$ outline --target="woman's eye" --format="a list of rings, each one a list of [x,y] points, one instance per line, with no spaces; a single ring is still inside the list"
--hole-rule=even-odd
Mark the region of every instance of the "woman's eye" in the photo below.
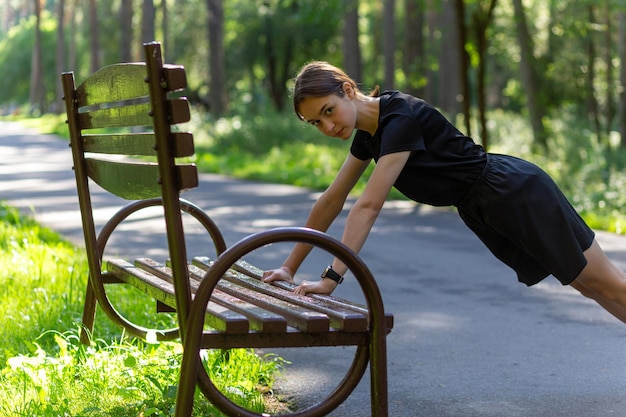
[[[333,111],[334,108],[332,107],[328,107],[330,108],[326,109],[325,114],[327,115],[331,115]]]

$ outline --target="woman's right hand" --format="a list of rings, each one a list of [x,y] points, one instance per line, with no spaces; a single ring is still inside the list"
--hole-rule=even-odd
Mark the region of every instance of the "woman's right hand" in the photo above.
[[[287,267],[282,267],[272,270],[264,271],[263,276],[263,282],[270,283],[276,281],[285,281],[290,283],[295,284],[294,279],[294,275]]]

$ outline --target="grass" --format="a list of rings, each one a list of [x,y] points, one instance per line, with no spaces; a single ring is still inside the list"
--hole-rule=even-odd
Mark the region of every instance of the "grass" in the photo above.
[[[0,263],[5,267],[0,282],[0,304],[4,308],[0,320],[3,335],[0,344],[0,417],[35,416],[41,417],[80,416],[100,417],[111,416],[170,416],[173,409],[181,356],[181,345],[175,342],[152,344],[125,338],[101,313],[97,317],[96,327],[99,337],[89,348],[79,343],[78,334],[87,269],[84,253],[62,239],[54,232],[19,214],[12,208],[0,203]],[[263,412],[267,407],[267,395],[283,362],[275,356],[258,357],[251,350],[237,349],[227,352],[209,351],[203,359],[204,365],[218,387],[240,405],[257,412]],[[193,412],[199,416],[217,416],[222,415],[199,395]],[[137,305],[141,311],[145,306]]]

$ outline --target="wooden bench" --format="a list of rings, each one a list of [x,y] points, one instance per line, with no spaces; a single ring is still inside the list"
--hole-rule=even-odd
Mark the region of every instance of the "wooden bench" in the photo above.
[[[190,120],[189,106],[183,94],[186,87],[185,69],[181,66],[164,64],[159,43],[144,43],[145,63],[122,63],[104,67],[76,86],[73,73],[63,73],[62,77],[75,174],[90,272],[84,308],[82,341],[87,344],[93,329],[96,306],[100,306],[108,317],[130,334],[143,338],[154,336],[159,340],[181,339],[184,349],[175,416],[191,416],[195,387],[228,416],[248,416],[257,415],[231,402],[213,384],[199,362],[201,349],[304,347],[323,346],[356,346],[355,356],[346,376],[329,396],[318,404],[298,412],[298,416],[320,416],[328,414],[348,397],[370,365],[372,416],[386,416],[388,407],[387,389],[386,336],[393,326],[393,317],[385,312],[380,294],[373,277],[363,261],[341,243],[324,233],[304,228],[278,228],[251,235],[227,249],[221,233],[213,221],[196,205],[180,198],[181,191],[198,186],[198,174],[194,164],[180,163],[181,158],[194,155],[193,135],[172,127]],[[292,293],[293,285],[283,282],[270,285],[261,281],[261,270],[243,260],[251,251],[277,242],[303,242],[322,249],[344,261],[363,289],[367,306],[328,296],[299,296]],[[169,252],[168,262],[160,263],[147,257],[136,259],[102,259],[109,237],[132,214],[153,206],[162,206]],[[150,329],[136,324],[119,313],[108,295],[111,284],[126,284],[143,291],[156,301],[158,311],[176,312],[178,327],[170,329]],[[207,231],[219,256],[212,260],[203,255],[188,258],[182,216],[186,213],[196,219]],[[131,201],[122,207],[97,231],[89,179],[109,192]]]

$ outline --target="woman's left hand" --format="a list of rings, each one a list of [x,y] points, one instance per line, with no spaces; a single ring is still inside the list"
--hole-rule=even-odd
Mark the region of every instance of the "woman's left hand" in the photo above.
[[[309,293],[321,294],[326,295],[330,295],[334,290],[338,284],[334,281],[330,279],[326,278],[319,281],[302,281],[298,287],[293,290],[295,294],[305,295]]]

